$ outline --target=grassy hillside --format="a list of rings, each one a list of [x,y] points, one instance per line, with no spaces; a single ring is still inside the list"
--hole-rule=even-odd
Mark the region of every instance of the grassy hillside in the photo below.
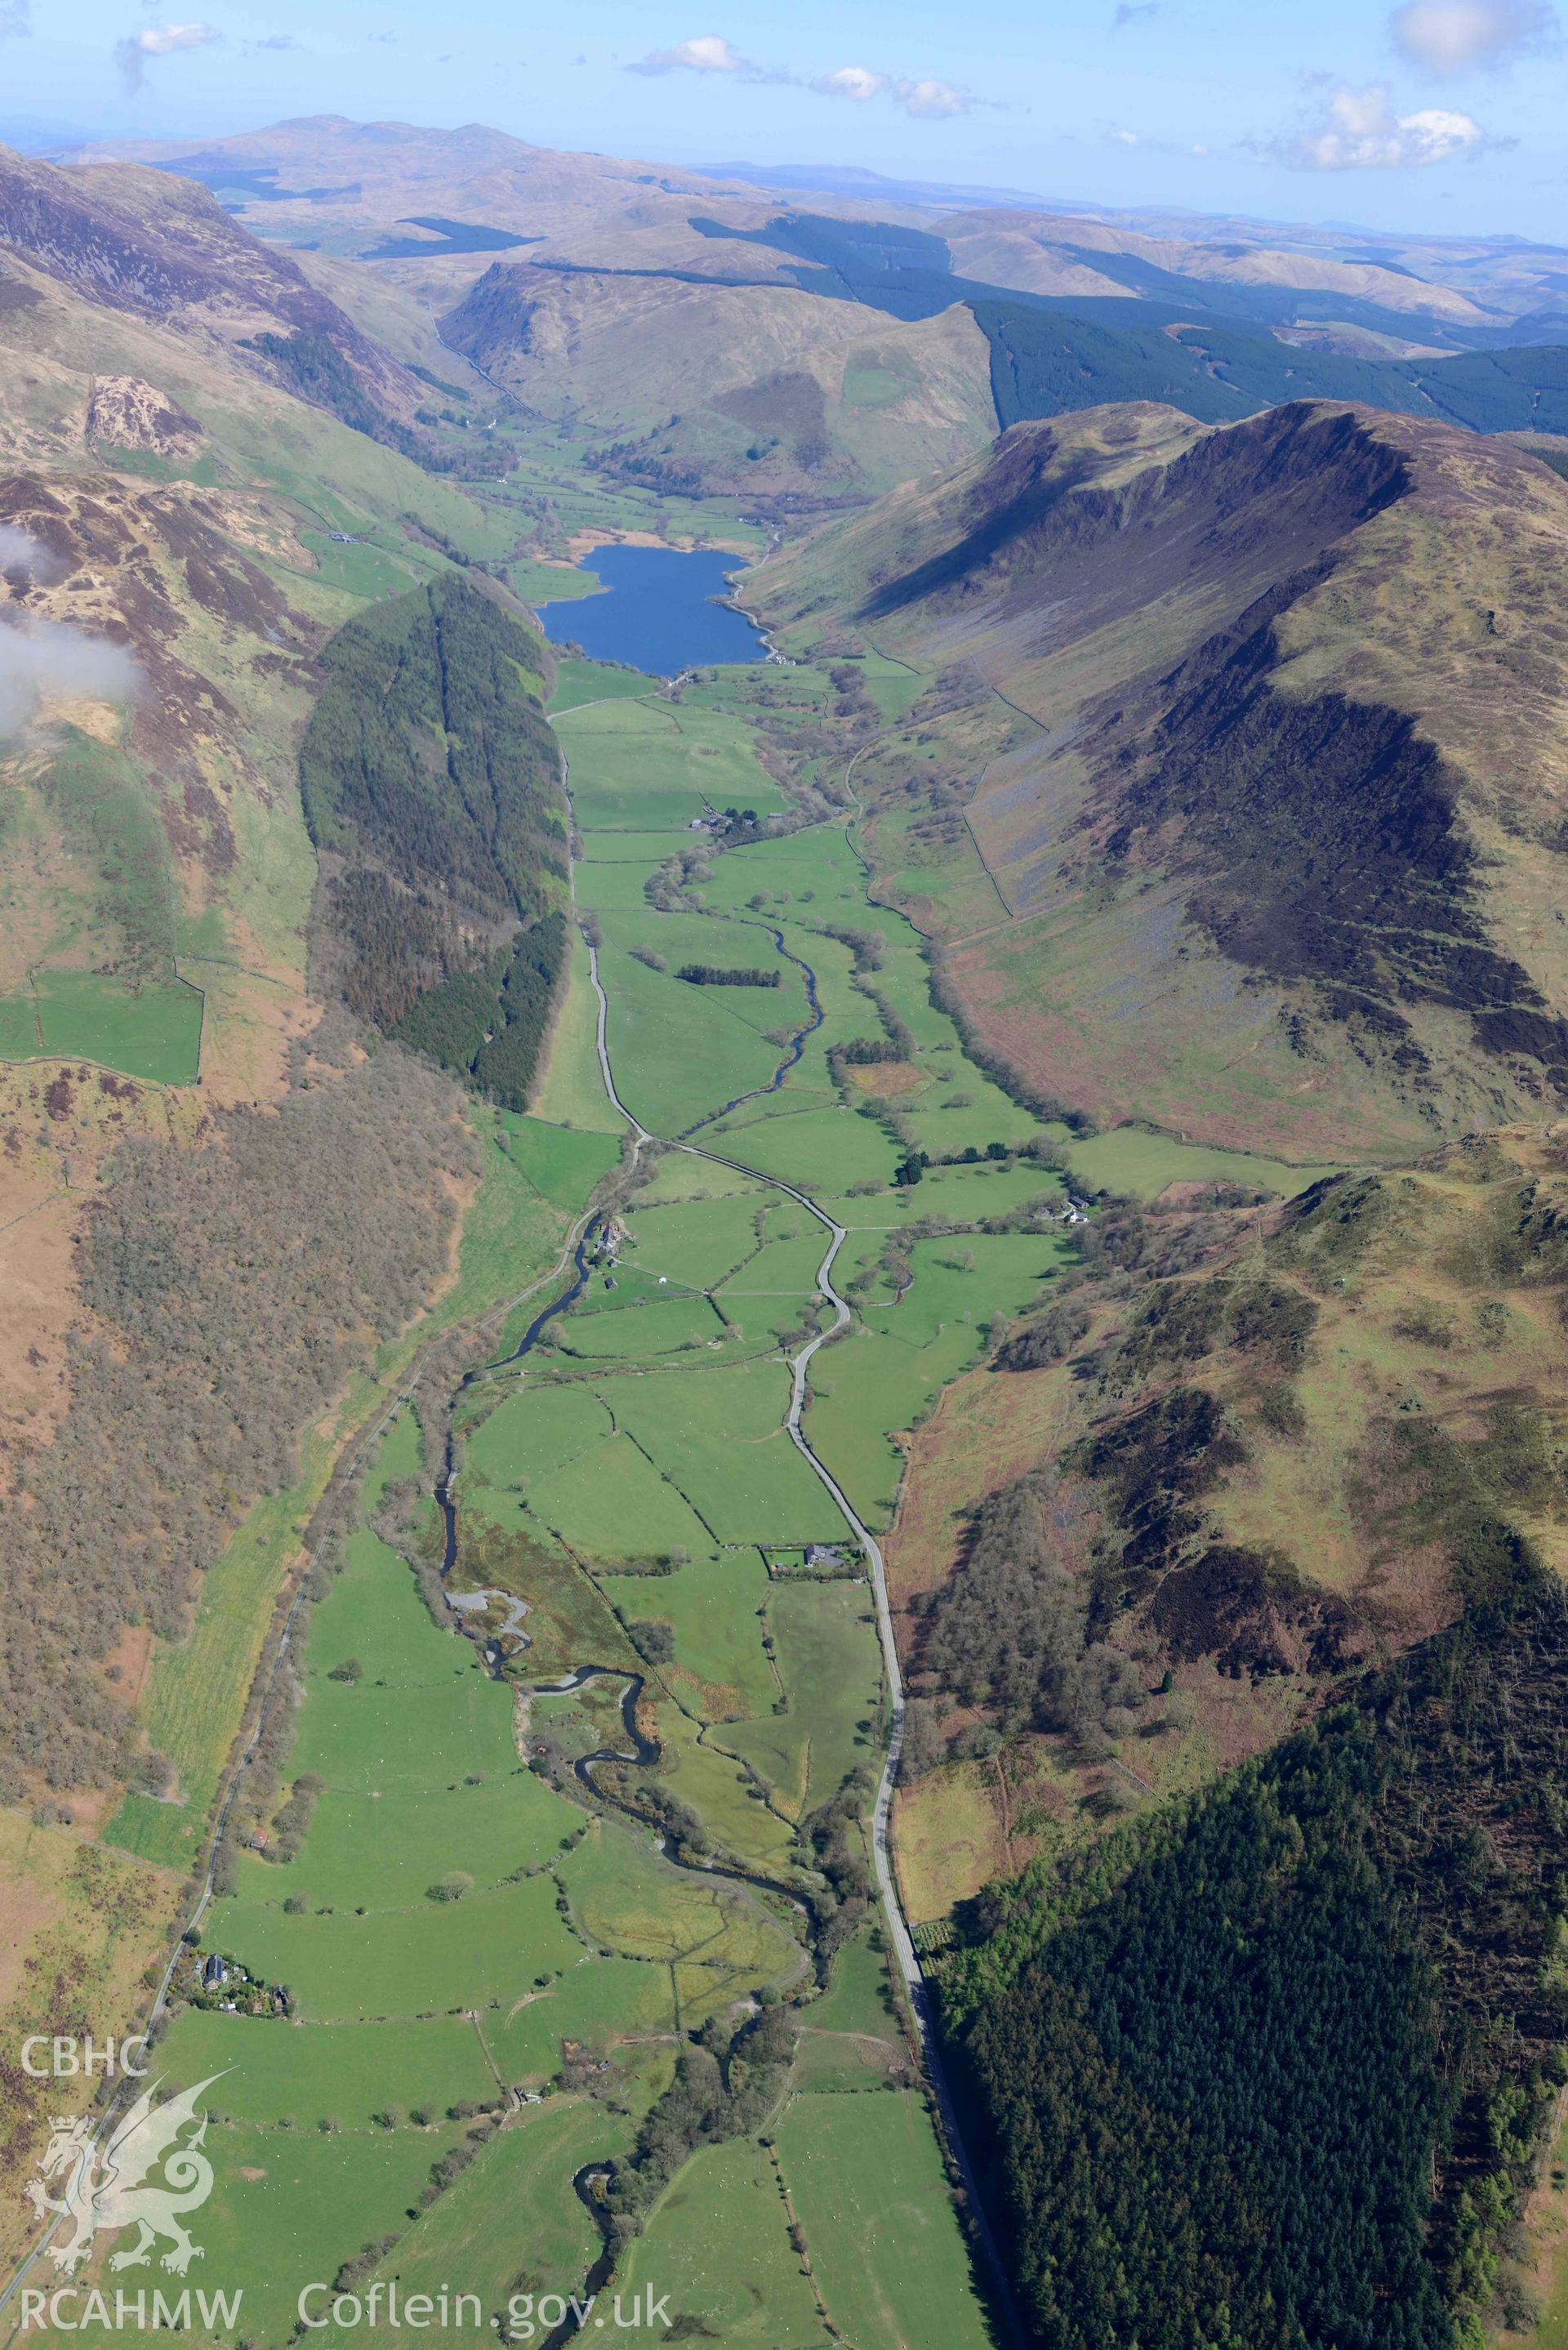
[[[374,437],[410,452],[421,444],[411,426],[420,387],[407,372],[307,280],[291,257],[273,252],[238,225],[204,188],[161,172],[119,163],[67,170],[0,148],[0,245],[99,307],[167,323],[223,349],[235,364],[267,375]]]
[[[1146,1216],[1104,1208],[1085,1239],[1084,1277],[1020,1325],[918,1439],[890,1555],[913,1703],[898,1833],[906,1877],[957,1902],[958,1943],[936,1961],[941,2000],[1033,2337],[1071,2342],[1480,2342],[1480,2322],[1528,2312],[1517,2217],[1539,2171],[1559,2084],[1562,1772],[1568,1677],[1561,1580],[1568,1557],[1562,1315],[1568,1167],[1561,1139],[1517,1128],[1390,1174],[1333,1178],[1269,1213],[1224,1204],[1232,1193],[1178,1185]],[[976,1899],[969,1856],[978,1842],[1000,1879]]]
[[[792,499],[809,505],[861,496],[951,463],[984,444],[995,428],[987,342],[961,305],[913,327],[890,322],[859,301],[825,302],[790,286],[726,285],[495,264],[442,323],[443,337],[535,411],[597,437],[600,461],[615,479],[698,494]]]
[[[1197,236],[1152,235],[1107,216],[1059,215],[991,208],[950,216],[940,224],[955,268],[966,276],[1032,293],[1115,296],[1135,300],[1151,279],[1181,279],[1197,288],[1224,287],[1218,299],[1240,306],[1252,296],[1330,296],[1345,317],[1362,304],[1416,315],[1412,327],[1478,324],[1487,319],[1487,308],[1469,296],[1397,264],[1391,248],[1385,261],[1365,247],[1355,260],[1281,240],[1271,246],[1261,237],[1207,242]]]
[[[6,1328],[0,1345],[0,1469],[19,1506],[4,1575],[6,1797],[100,1826],[126,1778],[160,1784],[132,1711],[156,1631],[175,1643],[189,1624],[200,1582],[265,1489],[271,1498],[255,1608],[225,1627],[242,1658],[254,1653],[309,1495],[358,1422],[333,1417],[357,1370],[452,1276],[458,1220],[480,1170],[457,1090],[405,1054],[365,1058],[306,991],[306,929],[317,869],[298,794],[298,743],[322,681],[317,654],[357,609],[517,543],[462,491],[289,390],[247,337],[318,333],[394,419],[404,372],[200,192],[143,171],[67,174],[20,163],[0,169],[5,254],[0,296],[0,446],[7,663],[0,842],[0,1115],[7,1143]]]
[[[1223,1700],[1226,1749],[1266,1736],[1282,1703],[1300,1711],[1346,1666],[1404,1649],[1506,1581],[1526,1551],[1557,1573],[1568,1566],[1568,1522],[1560,1482],[1563,1263],[1557,1228],[1568,1199],[1562,1146],[1512,1130],[1392,1173],[1328,1179],[1273,1212],[1196,1206],[1179,1186],[1148,1215],[1113,1210],[1093,1226],[1085,1276],[1042,1316],[1015,1326],[981,1381],[1002,1452],[996,1471],[960,1499],[965,1470],[950,1430],[917,1456],[961,1513],[908,1527],[898,1571],[912,1600],[909,1651],[932,1698],[965,1707],[942,1734],[961,1738],[974,1711],[1009,1733],[1063,1738],[1078,1768],[1116,1775],[1115,1756],[1163,1781]],[[1094,1671],[1134,1662],[1140,1690],[1108,1745],[1095,1711]],[[1144,1713],[1146,1691],[1164,1676],[1189,1700],[1188,1722]],[[1028,1639],[1004,1590],[1021,1578],[1044,1617]],[[1056,1615],[1073,1634],[1067,1651],[1054,1637]]]
[[[1301,405],[1205,434],[1167,409],[1123,407],[1007,433],[991,454],[775,559],[756,580],[762,609],[797,645],[856,640],[918,662],[933,679],[902,736],[870,749],[857,769],[869,847],[896,897],[949,944],[943,966],[980,1036],[1036,1087],[1103,1122],[1134,1115],[1207,1140],[1299,1159],[1393,1155],[1560,1096],[1568,972],[1555,942],[1560,603],[1568,545],[1568,500],[1557,477],[1511,445],[1370,411]],[[989,912],[968,877],[989,877]]]

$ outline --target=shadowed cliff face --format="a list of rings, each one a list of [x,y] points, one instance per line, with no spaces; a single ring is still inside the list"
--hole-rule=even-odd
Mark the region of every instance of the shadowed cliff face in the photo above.
[[[1408,472],[1399,454],[1358,429],[1354,416],[1302,407],[1280,411],[1228,433],[1203,434],[1188,451],[1113,486],[1104,482],[1107,452],[1048,427],[1017,427],[999,441],[991,463],[942,521],[959,535],[936,554],[877,588],[861,605],[860,618],[874,622],[956,590],[1038,594],[1048,580],[1054,605],[1064,588],[1078,621],[1108,593],[1129,609],[1154,587],[1201,569],[1236,565],[1304,541],[1326,545],[1376,514],[1408,489]]]
[[[1403,1007],[1423,1002],[1469,1014],[1480,1051],[1533,1058],[1554,1085],[1568,1081],[1568,1027],[1521,965],[1489,943],[1475,845],[1460,811],[1465,780],[1401,712],[1333,691],[1303,700],[1272,690],[1282,654],[1274,618],[1322,578],[1320,574],[1286,584],[1158,685],[1148,699],[1160,710],[1140,738],[1103,757],[1086,826],[1109,869],[1126,873],[1158,863],[1186,885],[1188,916],[1231,961],[1278,981],[1307,984],[1324,1009],[1377,1033],[1409,1072],[1427,1066]]]
[[[1004,433],[988,457],[777,562],[766,617],[787,627],[848,608],[874,644],[971,681],[956,716],[929,702],[923,735],[861,764],[884,815],[963,794],[963,832],[926,833],[953,873],[909,906],[927,927],[956,936],[948,969],[981,1035],[1044,1090],[1097,1115],[1171,1118],[1186,1131],[1308,1156],[1320,1148],[1360,1156],[1498,1118],[1568,1091],[1568,939],[1559,920],[1568,775],[1568,489],[1516,448],[1418,420],[1303,403],[1207,432],[1148,406],[1111,409]],[[971,895],[969,920],[946,918],[963,858],[979,849],[1009,920]],[[996,691],[991,722],[975,702],[982,681]]]

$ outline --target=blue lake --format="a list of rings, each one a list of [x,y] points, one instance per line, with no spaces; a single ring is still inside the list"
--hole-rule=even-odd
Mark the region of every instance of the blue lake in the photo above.
[[[741,613],[709,600],[728,592],[726,575],[742,567],[737,555],[719,550],[680,551],[662,547],[607,545],[591,549],[577,567],[601,578],[606,593],[540,606],[539,616],[551,642],[580,642],[587,656],[667,678],[697,665],[754,662],[766,657],[761,635]]]

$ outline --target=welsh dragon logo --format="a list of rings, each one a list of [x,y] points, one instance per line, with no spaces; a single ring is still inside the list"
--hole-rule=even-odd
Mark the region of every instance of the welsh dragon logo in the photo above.
[[[100,2144],[95,2143],[95,2120],[90,2115],[57,2118],[38,2166],[45,2181],[63,2182],[62,2193],[52,2197],[39,2179],[29,2181],[26,2191],[41,2216],[51,2212],[72,2223],[70,2232],[48,2246],[48,2256],[62,2274],[71,2274],[88,2254],[96,2235],[136,2226],[137,2241],[110,2258],[114,2272],[146,2264],[158,2242],[170,2243],[161,2266],[181,2275],[202,2251],[187,2232],[182,2218],[204,2203],[213,2186],[213,2168],[202,2148],[208,2120],[195,2109],[204,2091],[221,2075],[213,2075],[156,2106],[152,2101],[161,2081],[151,2083]],[[182,2143],[182,2135],[192,2123],[196,2126]],[[149,2183],[161,2168],[161,2184]]]

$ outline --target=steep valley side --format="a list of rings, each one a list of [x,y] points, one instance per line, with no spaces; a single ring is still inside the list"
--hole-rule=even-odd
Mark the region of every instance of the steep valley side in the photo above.
[[[1387,1156],[1559,1097],[1565,970],[1552,905],[1563,787],[1557,716],[1564,691],[1558,598],[1568,515],[1556,477],[1496,444],[1365,412],[1290,408],[1206,434],[1157,410],[1107,411],[1068,426],[1019,427],[943,486],[909,491],[780,559],[760,586],[763,610],[800,644],[823,639],[822,612],[853,610],[861,639],[938,671],[934,693],[858,767],[872,849],[943,946],[943,969],[981,1038],[1044,1092],[1103,1122],[1137,1116],[1196,1138],[1300,1156]],[[963,871],[978,856],[1001,902],[987,920]]]

